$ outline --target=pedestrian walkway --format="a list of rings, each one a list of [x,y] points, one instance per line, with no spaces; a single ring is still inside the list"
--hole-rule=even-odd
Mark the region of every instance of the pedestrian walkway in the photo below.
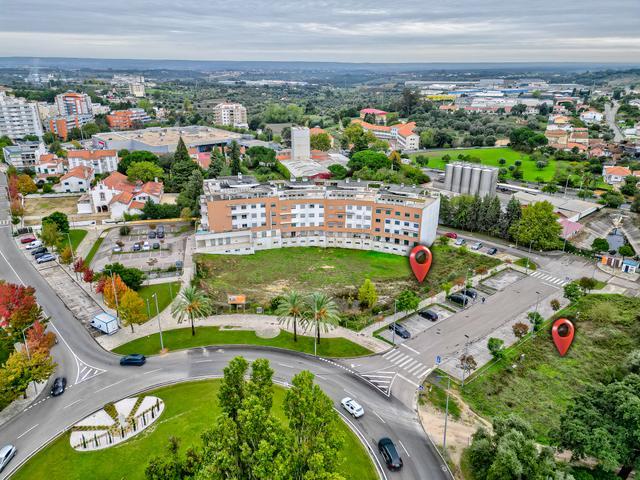
[[[542,270],[538,270],[531,272],[530,276],[537,278],[547,285],[559,287],[563,287],[571,281],[569,278],[561,279],[549,273]]]
[[[421,362],[413,357],[408,351],[404,351],[402,348],[398,348],[384,354],[383,358],[411,376],[415,377],[419,380],[425,376],[431,368],[431,367],[425,365]]]

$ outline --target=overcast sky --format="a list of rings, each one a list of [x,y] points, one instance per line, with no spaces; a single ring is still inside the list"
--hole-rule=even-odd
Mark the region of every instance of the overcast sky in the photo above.
[[[43,56],[220,60],[288,60],[369,62],[548,61],[640,62],[640,0],[415,0],[396,1],[362,0],[68,0],[53,2],[46,0],[1,0],[0,5],[0,56]]]

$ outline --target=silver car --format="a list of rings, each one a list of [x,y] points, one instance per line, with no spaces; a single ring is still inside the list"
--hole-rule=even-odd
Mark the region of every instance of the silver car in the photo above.
[[[14,446],[9,444],[10,445],[6,445],[0,449],[0,470],[1,472],[15,455],[17,450]]]

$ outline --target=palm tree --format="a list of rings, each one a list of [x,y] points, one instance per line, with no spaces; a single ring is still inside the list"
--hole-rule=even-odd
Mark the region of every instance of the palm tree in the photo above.
[[[297,341],[297,321],[303,316],[305,309],[305,304],[303,296],[298,291],[288,291],[283,297],[278,304],[276,311],[280,323],[284,323],[288,326],[291,321],[293,325],[294,341]]]
[[[317,343],[320,344],[320,329],[322,328],[327,332],[330,326],[334,326],[338,324],[340,319],[338,312],[338,308],[334,301],[327,295],[323,293],[313,293],[307,298],[306,303],[307,311],[305,312],[307,317],[306,322],[316,328]]]
[[[192,335],[195,335],[195,328],[194,323],[195,319],[202,318],[211,314],[212,310],[210,299],[201,291],[190,285],[184,289],[177,298],[171,310],[172,314],[177,317],[178,323],[182,323],[185,319],[189,319],[191,324]]]

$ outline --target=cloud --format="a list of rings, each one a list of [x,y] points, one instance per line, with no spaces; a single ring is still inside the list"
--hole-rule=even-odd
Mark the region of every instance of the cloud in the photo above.
[[[71,0],[55,3],[43,0],[4,0],[0,41],[2,55],[63,56],[117,58],[159,58],[227,60],[299,60],[388,62],[471,61],[599,61],[640,62],[640,11],[635,0],[567,0],[560,2],[549,0],[406,0],[398,5],[378,0],[282,0],[273,3],[262,0],[225,1],[221,0],[112,0],[106,3],[96,0]]]

